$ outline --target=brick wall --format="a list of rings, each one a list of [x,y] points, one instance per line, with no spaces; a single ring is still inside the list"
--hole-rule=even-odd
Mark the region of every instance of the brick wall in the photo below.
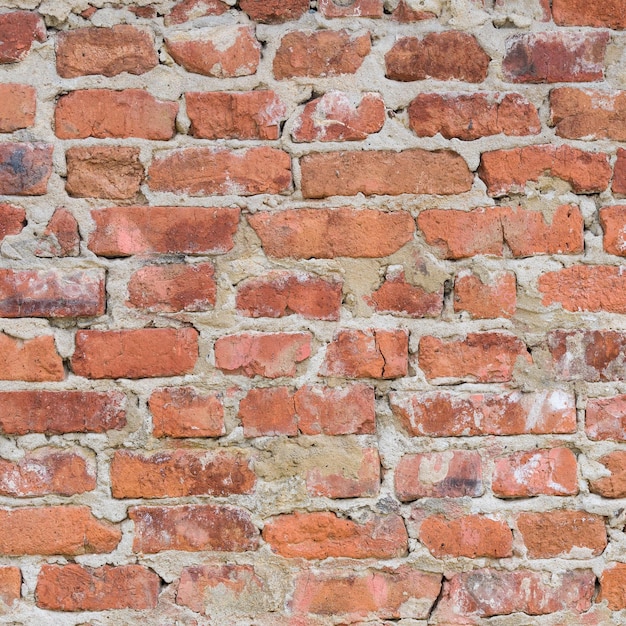
[[[0,623],[32,625],[168,625],[317,626],[348,624],[604,625],[626,623],[625,485],[626,481],[626,148],[626,3],[615,0],[203,0],[134,5],[66,0],[4,0],[0,27]]]

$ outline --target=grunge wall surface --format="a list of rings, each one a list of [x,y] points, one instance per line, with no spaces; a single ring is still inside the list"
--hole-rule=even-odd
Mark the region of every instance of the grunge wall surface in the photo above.
[[[626,2],[619,0],[295,0],[187,0],[136,5],[62,0],[3,0],[0,32],[0,624],[29,625],[172,625],[315,626],[346,624],[626,625],[626,289]]]

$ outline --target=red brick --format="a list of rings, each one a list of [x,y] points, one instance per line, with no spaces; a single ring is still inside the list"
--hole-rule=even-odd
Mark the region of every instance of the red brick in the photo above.
[[[502,64],[504,79],[509,82],[522,83],[589,82],[604,80],[604,58],[609,38],[608,32],[542,32],[513,35],[507,39],[505,54]]]
[[[180,264],[148,266],[133,273],[128,284],[129,300],[127,304],[151,312],[178,312],[183,311],[192,312],[209,310],[215,305],[217,288],[214,276],[214,269],[211,263],[192,264]]]
[[[370,329],[366,330],[341,330],[335,336],[332,343],[328,345],[325,360],[320,370],[321,376],[332,376],[352,378],[368,378],[389,379],[401,377],[407,375],[408,361],[408,333],[403,330],[391,330]]]
[[[56,136],[62,139],[80,139],[89,137],[102,138],[120,138],[135,137],[156,140],[169,140],[175,135],[175,121],[178,110],[178,103],[159,100],[144,90],[138,89],[129,89],[118,91],[107,89],[88,89],[72,92],[59,98],[55,110],[54,122]]]
[[[476,319],[511,318],[516,312],[516,278],[513,272],[503,271],[496,274],[491,282],[484,282],[478,275],[470,273],[463,273],[456,276],[454,284],[454,312],[466,312]]]
[[[609,0],[585,2],[581,0],[552,0],[552,11],[555,24],[566,26],[582,26],[603,27],[617,29],[626,29],[626,17],[621,0]]]
[[[257,375],[269,378],[277,378],[283,376],[295,376],[297,363],[307,360],[311,353],[311,334],[304,333],[277,333],[255,334],[246,333],[222,337],[215,342],[215,360],[217,368],[230,374],[240,374],[250,377]]]
[[[298,434],[298,428],[293,393],[283,386],[276,388],[269,388],[251,389],[240,402],[238,416],[242,423],[244,436],[249,437],[270,436],[279,435],[294,436]]]
[[[168,52],[176,62],[190,72],[218,78],[240,77],[255,74],[259,63],[261,46],[255,36],[254,27],[228,25],[214,28],[193,29],[177,32],[165,38],[165,45]]]
[[[353,384],[343,388],[339,387],[330,388],[319,386],[304,386],[297,390],[294,396],[295,408],[298,419],[298,426],[301,433],[307,435],[317,435],[374,434],[376,430],[375,421],[375,398],[374,389],[363,384]]]
[[[469,451],[448,450],[443,452],[438,452],[418,454],[411,454],[403,456],[397,465],[395,473],[395,491],[398,498],[404,502],[416,500],[420,498],[479,497],[483,493],[482,470],[481,458],[479,452]]]
[[[0,194],[6,195],[33,196],[46,195],[48,186],[48,181],[52,173],[52,161],[53,145],[41,143],[12,143],[6,142],[0,144]]]
[[[122,257],[138,254],[160,253],[165,254],[222,254],[231,250],[234,245],[233,237],[237,230],[239,220],[240,208],[170,207],[130,206],[93,210],[91,214],[96,226],[88,245],[89,249],[97,255],[107,257]]]
[[[174,5],[169,13],[165,16],[164,20],[165,26],[177,25],[197,18],[214,15],[220,15],[226,12],[230,8],[229,5],[221,0],[182,0]]]
[[[67,318],[102,315],[105,311],[105,276],[102,270],[76,270],[69,272],[63,272],[56,270],[39,271],[35,270],[8,270],[0,270],[0,317],[12,318],[21,317],[40,317]]]
[[[412,8],[409,0],[399,0],[398,4],[391,14],[392,19],[401,23],[410,23],[429,19],[433,19],[437,17],[435,13],[427,11],[422,11]]]
[[[540,495],[552,495],[557,496],[576,495],[578,491],[577,464],[576,457],[572,451],[566,448],[552,448],[523,452],[519,452],[497,459],[495,463],[492,484],[493,491],[496,496],[506,498],[529,497]]]
[[[332,617],[340,615],[351,623],[356,620],[376,617],[380,619],[427,619],[441,588],[441,575],[423,572],[410,565],[402,565],[396,568],[372,569],[357,573],[349,570],[327,568],[321,571],[302,571],[295,580],[295,591],[291,606],[295,613],[307,613]]]
[[[248,279],[237,285],[236,306],[239,314],[249,317],[269,317],[276,318],[294,314],[302,315],[306,319],[319,319],[333,321],[339,320],[342,298],[342,283],[337,281],[327,281],[310,274],[291,272],[272,272],[266,276]]]
[[[585,416],[585,430],[587,437],[593,440],[605,440],[626,441],[626,395],[619,395],[614,397],[604,398],[588,398]]]
[[[321,30],[310,33],[303,31],[292,31],[283,36],[273,62],[273,70],[276,80],[305,76],[310,77],[329,77],[347,74],[354,74],[358,71],[371,49],[371,37],[369,33],[360,34],[352,34],[346,30]]]
[[[531,393],[512,392],[503,394],[464,394],[449,392],[427,392],[415,393],[391,392],[389,397],[392,410],[408,433],[414,436],[444,437],[457,436],[543,434],[560,434],[573,433],[577,430],[575,397],[561,390],[546,391]]]
[[[555,131],[558,136],[571,139],[601,139],[606,138],[618,141],[626,141],[626,92],[612,92],[593,90],[583,90],[567,87],[553,89],[550,93],[550,117],[549,124],[555,127]]]
[[[56,611],[100,611],[114,609],[126,609],[142,610],[156,608],[160,589],[160,579],[154,572],[141,565],[104,566],[97,568],[92,568],[70,563],[66,565],[50,565],[44,564],[40,571],[35,592],[36,603],[39,608]]]
[[[23,497],[42,496],[52,494],[68,496],[96,489],[95,467],[85,459],[82,455],[75,452],[65,452],[52,448],[42,448],[25,456],[15,463],[0,458],[0,494],[8,496]]]
[[[21,585],[22,581],[21,572],[18,567],[0,567],[0,600],[4,605],[11,606],[20,599],[21,593]]]
[[[599,382],[622,380],[626,379],[626,370],[623,361],[622,353],[626,347],[626,333],[618,331],[602,330],[597,331],[587,330],[556,330],[548,333],[548,347],[552,356],[554,370],[558,379],[563,380],[583,380],[591,382]]]
[[[607,544],[607,535],[603,517],[582,511],[557,510],[543,513],[528,512],[518,515],[516,523],[530,558],[553,558],[561,556],[574,556],[584,554],[588,557],[601,555]]]
[[[501,133],[510,136],[520,136],[537,134],[542,130],[536,107],[519,94],[500,94],[482,93],[463,95],[451,93],[438,94],[434,93],[419,94],[411,103],[408,110],[410,127],[419,137],[430,137],[439,133],[447,139],[456,138],[464,140],[472,140]]]
[[[49,335],[39,336],[29,340],[18,339],[4,333],[0,333],[0,380],[21,380],[29,382],[60,381],[65,377],[62,359],[57,352],[53,336]]]
[[[420,39],[413,37],[406,37],[399,39],[385,56],[386,72],[387,79],[400,81],[414,81],[432,78],[439,80],[458,80],[473,83],[478,83],[486,80],[490,58],[473,35],[456,31],[448,31],[439,33],[431,33]]]
[[[611,171],[606,154],[587,152],[568,146],[537,145],[507,150],[498,150],[483,153],[478,171],[479,175],[486,185],[490,196],[500,196],[512,193],[523,193],[526,183],[538,181],[543,175],[561,179],[570,184],[575,193],[597,193],[605,190],[611,178]]]
[[[97,520],[87,506],[47,506],[41,507],[26,507],[9,510],[0,508],[0,523],[4,531],[0,536],[0,555],[61,555],[74,556],[95,553],[108,553],[115,549],[121,538],[121,530],[110,524]]]
[[[289,155],[283,151],[264,146],[240,150],[232,150],[220,148],[186,148],[167,153],[162,157],[153,160],[148,173],[149,179],[148,183],[151,190],[184,193],[194,196],[213,195],[236,195],[276,194],[288,191],[291,186],[291,161]]]
[[[309,10],[309,0],[240,0],[239,5],[242,10],[247,13],[252,20],[263,23],[272,24],[294,21],[298,19]]]
[[[377,516],[372,515],[367,521],[359,523],[346,518],[341,518],[332,512],[296,513],[281,515],[266,522],[263,532],[263,538],[269,545],[273,552],[288,558],[324,559],[329,557],[364,558],[374,558],[383,559],[401,557],[407,555],[407,532],[401,517],[397,515]]]
[[[80,255],[80,234],[77,220],[69,210],[61,207],[55,210],[42,235],[34,252],[35,256],[44,257],[75,257]]]
[[[144,168],[139,159],[139,148],[116,146],[73,146],[66,151],[67,170],[66,191],[71,197],[92,198],[100,198],[122,200],[135,198],[139,192],[141,184],[144,178]]]
[[[420,149],[410,149],[399,152],[385,151],[362,151],[315,153],[304,156],[300,159],[302,174],[302,192],[305,198],[321,198],[338,195],[352,196],[362,192],[365,196],[375,195],[428,194],[448,195],[462,193],[471,189],[473,177],[463,158],[455,152],[443,150],[433,152]]]
[[[484,332],[480,333],[469,333],[464,340],[444,340],[431,336],[422,336],[419,347],[419,365],[429,381],[480,382],[507,382],[513,379],[515,365],[519,358],[522,363],[532,363],[532,359],[524,343],[513,335],[501,332]]]
[[[113,457],[110,468],[112,497],[117,498],[147,498],[178,497],[198,495],[222,496],[252,493],[256,480],[255,475],[244,457],[222,452],[187,450],[161,450],[149,455],[128,451],[117,451]]]
[[[478,619],[501,615],[510,615],[514,613],[524,613],[529,616],[546,615],[564,610],[580,613],[589,610],[595,590],[595,576],[591,570],[576,569],[559,574],[519,569],[515,571],[488,569],[477,569],[454,575],[444,583],[443,594],[432,617],[439,623],[451,624],[476,623]]]
[[[372,133],[376,133],[382,129],[386,118],[385,104],[380,94],[374,93],[361,94],[357,104],[349,94],[339,91],[330,91],[320,97],[308,102],[294,123],[292,130],[292,138],[295,142],[330,141],[359,141],[365,139]]]
[[[76,375],[95,379],[104,378],[139,378],[183,375],[193,371],[198,355],[198,331],[190,327],[180,329],[162,328],[153,328],[113,331],[81,330],[76,333],[76,349],[72,358],[72,369]]]
[[[36,89],[30,85],[12,84],[0,84],[0,132],[5,133],[10,133],[16,130],[27,128],[33,126],[35,121],[36,101]]]
[[[23,435],[33,432],[54,435],[75,432],[88,432],[103,433],[109,430],[119,430],[126,426],[126,396],[119,392],[25,390],[0,392],[0,428],[4,434]]]
[[[626,206],[621,206],[610,206],[600,209],[599,213],[600,223],[603,229],[604,236],[603,239],[604,249],[607,253],[619,256],[626,256]]]
[[[151,554],[166,550],[193,551],[240,551],[256,550],[259,542],[258,531],[251,521],[250,514],[243,509],[214,505],[157,506],[138,506],[129,508],[129,516],[135,525],[133,552]]]
[[[14,63],[20,61],[26,57],[35,41],[44,42],[46,38],[46,27],[42,19],[38,14],[25,11],[17,11],[0,14],[0,64]]]
[[[605,467],[609,475],[590,482],[590,491],[605,498],[622,498],[626,497],[626,451],[618,450],[605,455],[598,459],[598,462]]]
[[[267,90],[245,92],[188,92],[185,96],[187,114],[191,122],[190,134],[198,138],[211,139],[261,139],[274,140],[280,137],[280,123],[286,116],[286,107],[275,92]]]
[[[614,563],[612,566],[604,570],[600,578],[600,592],[595,602],[600,603],[606,600],[608,604],[608,608],[617,611],[626,608],[626,564],[622,563]]]
[[[412,318],[437,317],[442,313],[444,292],[443,285],[438,291],[432,292],[406,282],[404,271],[388,277],[380,288],[364,300],[378,312],[382,312],[402,314]]]
[[[354,0],[348,4],[343,0],[319,0],[317,8],[318,12],[325,18],[355,17],[372,18],[379,18],[383,16],[383,0]]]
[[[249,617],[258,619],[259,615],[273,607],[269,584],[265,572],[260,568],[258,574],[252,565],[224,564],[215,562],[183,568],[176,596],[176,604],[189,607],[192,611],[214,618],[219,614],[226,614],[231,618]]]
[[[479,558],[483,557],[494,558],[512,557],[512,532],[506,523],[479,515],[470,515],[450,520],[442,516],[434,516],[426,518],[421,524],[419,532],[419,539],[435,558],[456,557]]]
[[[203,395],[192,387],[178,387],[158,389],[151,394],[148,403],[153,419],[153,436],[181,438],[188,437],[219,437],[225,433],[224,416],[224,410],[219,396],[214,394]]]
[[[613,180],[611,188],[615,194],[626,195],[626,150],[621,148],[617,149],[617,159],[615,163]]]
[[[249,216],[248,221],[259,237],[267,255],[275,257],[308,258],[333,258],[338,257],[371,258],[386,256],[398,250],[412,238],[415,226],[412,218],[408,213],[401,211],[387,213],[375,210],[346,208],[334,209],[315,208],[286,210],[275,213],[261,212]]]
[[[6,236],[19,234],[27,223],[25,209],[6,203],[0,203],[0,243]]]
[[[86,75],[103,75],[109,77],[126,72],[137,75],[145,73],[158,65],[158,59],[152,35],[147,31],[136,28],[130,25],[117,25],[110,28],[98,28],[92,27],[58,32],[56,47],[56,64],[58,74],[64,78],[73,78]]]
[[[374,448],[361,449],[359,457],[354,454],[350,461],[355,467],[343,467],[338,473],[336,468],[316,467],[308,470],[306,477],[306,485],[308,493],[313,496],[318,496],[336,499],[362,497],[372,497],[378,495],[381,479],[381,465],[378,450]]]

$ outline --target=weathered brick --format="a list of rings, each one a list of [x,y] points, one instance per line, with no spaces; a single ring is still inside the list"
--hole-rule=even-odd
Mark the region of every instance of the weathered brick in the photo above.
[[[607,0],[586,2],[582,0],[552,0],[552,11],[555,24],[566,26],[582,26],[603,27],[617,29],[626,29],[626,16],[623,10],[623,5],[620,0]]]
[[[138,610],[151,609],[156,608],[160,589],[160,580],[157,574],[142,565],[103,566],[98,568],[91,568],[71,563],[66,565],[52,565],[44,564],[40,571],[35,592],[37,606],[43,609],[58,611],[100,611],[114,609],[131,609]]]
[[[105,311],[105,276],[102,270],[76,270],[69,272],[54,270],[41,271],[33,270],[0,270],[0,317],[14,318],[19,317],[40,317],[67,318],[102,315]]]
[[[17,84],[0,84],[0,133],[10,133],[20,129],[27,128],[34,125],[36,108],[36,92],[35,88],[29,85]]]
[[[215,342],[215,360],[217,368],[230,374],[240,374],[250,377],[257,375],[269,378],[295,375],[297,363],[307,360],[311,353],[311,334],[304,333],[277,333],[255,334],[244,333],[237,335],[224,336]]]
[[[22,578],[20,569],[17,567],[12,567],[0,567],[0,600],[4,605],[11,606],[20,599]]]
[[[410,565],[402,565],[396,568],[372,569],[357,573],[349,570],[327,568],[321,571],[302,571],[295,580],[295,591],[291,606],[296,614],[306,613],[325,616],[335,616],[340,615],[351,623],[355,620],[366,619],[374,616],[380,619],[427,619],[441,588],[441,575],[424,572]]]
[[[410,214],[400,211],[388,213],[370,209],[353,209],[349,208],[331,209],[317,208],[319,209],[294,209],[277,212],[260,212],[248,217],[248,221],[261,240],[265,252],[270,256],[276,257],[309,258],[332,258],[339,257],[372,258],[386,256],[396,251],[412,238],[415,226]]]
[[[17,11],[0,14],[0,64],[14,63],[20,61],[26,57],[35,41],[44,42],[46,38],[46,27],[43,20],[38,14],[25,11]]]
[[[65,79],[88,75],[102,75],[110,77],[126,72],[137,75],[146,73],[159,64],[152,35],[147,31],[123,24],[107,28],[98,28],[92,27],[58,32],[56,40],[56,62],[58,74]]]
[[[566,448],[554,448],[523,452],[519,452],[497,459],[495,463],[492,484],[493,491],[496,496],[507,498],[530,497],[544,494],[557,496],[576,495],[578,491],[577,462],[576,457],[572,451]]]
[[[367,378],[390,379],[406,376],[408,367],[408,333],[402,330],[367,329],[369,330],[342,330],[337,333],[332,342],[328,346],[325,360],[320,370],[321,376],[332,376],[352,378]]]
[[[266,522],[263,532],[263,537],[273,551],[287,558],[325,559],[330,557],[365,558],[373,558],[384,559],[405,556],[408,549],[408,535],[402,519],[399,515],[371,516],[366,522],[358,523],[347,518],[341,518],[332,512],[296,513],[281,515]]]
[[[19,234],[27,223],[25,210],[20,207],[5,203],[0,203],[0,243],[6,236]]]
[[[548,333],[548,347],[553,359],[553,365],[557,378],[564,380],[585,380],[591,382],[621,380],[626,379],[626,368],[624,362],[623,353],[626,346],[626,333],[620,331],[602,330],[595,331],[589,330],[556,330]]]
[[[414,81],[432,78],[439,80],[455,80],[476,83],[486,80],[490,58],[473,35],[456,31],[447,31],[438,33],[431,33],[422,39],[407,37],[399,39],[385,56],[386,74],[387,78],[399,81]]]
[[[239,405],[238,416],[242,424],[245,437],[273,436],[278,435],[294,436],[298,434],[298,428],[293,393],[283,386],[275,388],[267,388],[251,389],[241,401]]]
[[[17,462],[0,459],[0,494],[18,497],[29,497],[53,494],[68,496],[96,489],[95,467],[90,463],[79,453],[70,451],[66,452],[51,448],[43,448],[27,454]]]
[[[481,333],[469,333],[464,340],[444,340],[431,336],[423,336],[419,345],[419,366],[424,372],[428,380],[437,384],[447,381],[462,382],[507,382],[513,379],[515,365],[519,358],[522,363],[532,363],[532,359],[524,343],[515,336],[501,332],[483,332]]]
[[[611,171],[606,154],[587,152],[568,146],[541,145],[482,153],[478,174],[487,186],[489,195],[497,197],[511,193],[522,193],[527,183],[537,181],[543,176],[549,176],[561,179],[570,184],[575,193],[597,193],[605,190],[611,178]]]
[[[505,56],[502,63],[504,79],[510,82],[521,83],[588,82],[604,80],[604,59],[609,37],[608,32],[548,32],[518,34],[507,38]]]
[[[46,195],[48,186],[48,181],[52,173],[52,161],[53,145],[41,143],[13,143],[5,142],[0,144],[0,194],[6,195],[33,196]]]
[[[394,484],[397,497],[404,502],[416,500],[420,498],[468,497],[479,497],[483,493],[482,470],[481,458],[479,452],[469,451],[448,450],[443,452],[439,452],[404,455],[396,466]]]
[[[469,515],[449,520],[442,516],[427,517],[420,525],[419,538],[435,558],[456,557],[479,558],[481,557],[500,558],[512,556],[512,532],[505,522],[480,515]]]
[[[317,8],[321,15],[327,18],[354,17],[373,18],[379,18],[383,16],[383,0],[357,0],[347,3],[343,0],[319,0]]]
[[[175,387],[171,388],[158,389],[151,394],[148,403],[153,419],[153,436],[158,437],[172,437],[176,438],[193,437],[219,437],[225,433],[224,416],[224,410],[219,396],[214,394],[202,394],[193,388],[189,387]]]
[[[43,234],[39,239],[37,247],[34,252],[35,256],[44,257],[75,257],[80,255],[80,234],[77,220],[69,210],[62,207],[55,210],[45,229]]]
[[[164,21],[166,26],[181,24],[194,19],[207,16],[220,15],[224,13],[230,8],[228,4],[221,0],[182,0],[174,5],[169,13],[165,16]]]
[[[300,161],[302,173],[302,192],[305,198],[321,198],[338,195],[351,196],[361,193],[367,196],[375,195],[426,194],[451,195],[466,192],[471,188],[473,178],[463,158],[456,153],[448,150],[428,151],[416,148],[397,152],[368,150],[364,151],[314,153],[302,157]]]
[[[115,549],[121,538],[121,531],[113,525],[97,520],[87,506],[47,506],[41,507],[26,507],[14,509],[0,509],[0,522],[4,531],[0,536],[0,555],[61,555],[74,556],[93,553],[107,553]]]
[[[178,110],[178,103],[159,100],[144,90],[138,89],[129,89],[118,91],[107,89],[87,89],[72,92],[59,98],[55,110],[54,119],[56,136],[62,139],[80,139],[89,137],[102,138],[120,138],[135,137],[156,140],[169,140],[175,135],[175,121]]]
[[[191,29],[177,32],[165,38],[166,49],[175,61],[189,72],[219,78],[227,78],[245,76],[255,74],[260,60],[260,53],[261,47],[255,36],[254,27],[224,25],[214,28]]]
[[[600,578],[600,591],[598,596],[596,602],[600,603],[606,600],[608,604],[608,608],[617,611],[626,608],[626,595],[624,590],[626,589],[626,564],[622,563],[615,563],[611,566],[604,570]]]
[[[560,510],[541,513],[530,512],[518,514],[516,523],[530,558],[552,558],[562,556],[571,556],[575,558],[582,555],[589,556],[598,556],[603,552],[607,544],[607,537],[605,525],[602,516],[581,511]]]
[[[598,458],[598,462],[605,467],[610,475],[591,481],[590,482],[590,491],[599,495],[605,498],[622,498],[626,497],[626,452],[622,450],[617,450]]]
[[[0,380],[21,380],[29,382],[60,381],[65,377],[62,359],[57,352],[53,335],[44,335],[28,340],[18,339],[4,333],[0,333]]]
[[[116,498],[148,498],[177,497],[198,495],[225,496],[235,494],[247,494],[252,492],[256,481],[255,475],[250,468],[248,462],[243,456],[222,452],[186,450],[163,450],[149,455],[130,451],[117,451],[113,457],[110,470],[112,495]]]
[[[188,92],[185,96],[187,114],[191,122],[190,133],[196,137],[206,139],[261,139],[274,140],[280,137],[280,123],[286,116],[286,107],[275,92],[267,90],[246,92]]]
[[[137,196],[144,178],[144,168],[139,159],[139,148],[120,146],[74,146],[66,150],[67,172],[66,191],[70,196],[84,198],[100,198],[120,200],[132,199]]]
[[[451,93],[440,94],[428,93],[418,95],[410,104],[408,110],[410,127],[419,137],[430,137],[439,133],[447,139],[456,138],[468,141],[501,133],[510,136],[520,136],[537,134],[542,130],[536,107],[519,94],[500,94],[482,93],[462,95]]]
[[[148,183],[151,190],[186,193],[192,196],[215,195],[235,195],[276,194],[288,191],[291,185],[291,161],[287,152],[264,146],[250,148],[246,150],[232,150],[220,148],[186,148],[167,153],[163,156],[154,159],[148,171]]]
[[[605,440],[626,441],[626,395],[619,395],[614,397],[602,398],[588,398],[585,416],[585,430],[587,437],[593,440]]]
[[[457,274],[454,284],[454,312],[467,312],[475,319],[511,318],[516,312],[516,277],[513,272],[503,271],[496,274],[491,281],[483,281],[480,276],[472,273],[465,273]]]
[[[0,391],[0,429],[7,435],[23,435],[33,432],[51,435],[75,432],[90,432],[101,433],[111,430],[121,430],[126,424],[126,397],[122,392],[66,391],[27,390],[29,391]]]
[[[138,506],[129,508],[129,516],[135,525],[133,552],[151,554],[166,550],[193,551],[239,551],[256,550],[259,542],[259,532],[252,522],[248,512],[238,508],[214,505],[184,505],[180,506]]]
[[[292,31],[283,36],[273,62],[273,69],[274,75],[277,80],[304,76],[309,77],[325,77],[356,73],[361,66],[365,57],[369,54],[371,47],[371,37],[369,33],[361,34],[351,34],[346,30],[320,30],[312,33],[301,31]]]
[[[615,194],[626,195],[626,150],[621,148],[617,149],[617,159],[615,163],[613,180],[611,188]]]
[[[327,281],[310,274],[295,272],[272,272],[265,276],[248,279],[237,284],[236,307],[239,314],[249,317],[269,317],[276,318],[294,314],[302,315],[306,319],[319,319],[333,321],[339,320],[342,298],[342,283],[338,281]]]
[[[186,327],[181,329],[161,328],[153,328],[113,331],[81,330],[76,333],[76,349],[72,358],[72,369],[76,375],[94,379],[107,378],[139,378],[183,375],[192,372],[198,357],[198,332],[194,328]]]
[[[107,257],[122,257],[138,254],[160,253],[167,254],[224,254],[234,247],[233,237],[237,230],[240,212],[238,208],[166,207],[131,206],[92,210],[91,215],[95,223],[95,229],[89,241],[88,248],[97,255]]]
[[[132,274],[128,286],[129,299],[127,304],[151,312],[178,312],[183,311],[192,312],[209,310],[215,305],[217,288],[214,276],[214,269],[211,263],[189,264],[179,264],[148,266],[137,271]]]
[[[423,392],[419,393],[391,392],[389,396],[391,408],[409,434],[416,436],[442,437],[459,436],[573,433],[577,430],[575,397],[561,390],[545,391],[530,393],[517,392],[484,394],[479,393],[467,394],[448,392]]]
[[[619,256],[626,256],[626,206],[618,206],[610,206],[600,209],[599,214],[600,221],[603,231],[603,241],[604,249],[607,253]]]
[[[382,129],[386,118],[385,104],[381,95],[377,93],[367,93],[361,94],[357,102],[349,94],[339,91],[330,91],[322,96],[307,103],[294,123],[291,133],[294,142],[331,141],[359,141],[365,139],[371,134],[376,133]]]
[[[413,6],[410,2],[410,0],[400,0],[391,14],[392,19],[401,23],[410,23],[429,19],[433,19],[437,17],[437,14],[431,11],[422,11],[417,8],[413,8]],[[437,7],[433,4],[432,9],[436,10]]]
[[[240,0],[239,5],[242,10],[249,15],[251,19],[257,22],[272,24],[281,23],[298,19],[309,10],[309,0]]]

